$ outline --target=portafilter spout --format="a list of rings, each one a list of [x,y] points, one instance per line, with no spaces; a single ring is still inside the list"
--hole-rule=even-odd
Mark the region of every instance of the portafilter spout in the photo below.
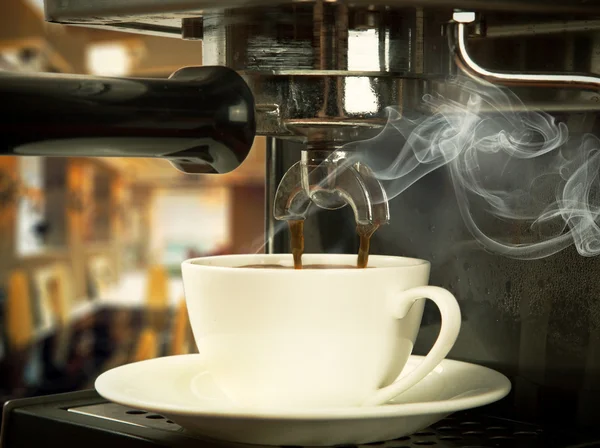
[[[389,221],[389,208],[387,195],[371,169],[365,163],[353,161],[348,151],[340,150],[335,151],[309,147],[302,151],[301,160],[292,166],[283,177],[276,192],[274,204],[274,217],[279,220],[292,221],[300,221],[305,219],[312,204],[324,209],[338,209],[348,204],[353,210],[357,226],[359,233],[371,232]]]

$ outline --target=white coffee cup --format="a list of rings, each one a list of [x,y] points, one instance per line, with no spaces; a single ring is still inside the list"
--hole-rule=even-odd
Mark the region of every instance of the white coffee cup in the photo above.
[[[454,344],[460,330],[461,314],[456,299],[445,289],[428,285],[430,262],[423,260],[399,257],[370,255],[368,269],[274,269],[238,268],[245,265],[264,264],[293,265],[290,254],[272,255],[256,254],[219,256],[191,259],[182,263],[183,282],[190,321],[196,343],[216,384],[235,402],[242,407],[268,408],[369,406],[383,404],[419,382],[444,359]],[[419,330],[425,301],[430,298],[440,309],[442,321],[440,333],[433,347],[420,365],[402,378],[398,378],[410,355]],[[302,261],[306,264],[355,265],[357,255],[305,254]]]

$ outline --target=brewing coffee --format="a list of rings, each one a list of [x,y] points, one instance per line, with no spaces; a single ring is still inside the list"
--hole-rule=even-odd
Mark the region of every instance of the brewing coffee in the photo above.
[[[357,266],[359,268],[366,268],[368,263],[368,259],[370,246],[370,239],[373,234],[378,228],[380,224],[371,224],[367,225],[357,225],[357,233],[360,238],[359,253],[358,251]]]
[[[304,226],[304,220],[290,220],[288,224],[290,232],[291,245],[291,249],[293,257],[295,269],[302,269],[302,255],[304,251],[304,235],[303,230]]]
[[[306,264],[301,266],[301,269],[358,269],[358,266],[350,265],[326,264]],[[241,268],[246,268],[269,269],[291,269],[296,268],[291,266],[286,266],[278,264],[253,264],[249,265],[238,266]]]
[[[289,220],[288,224],[290,232],[291,248],[295,269],[306,269],[310,267],[302,265],[302,255],[304,251],[304,247],[303,220]],[[359,224],[356,229],[360,242],[356,266],[340,266],[343,268],[366,268],[368,264],[368,259],[370,244],[370,239],[374,232],[379,228],[379,224],[366,224],[368,225]],[[336,268],[324,265],[317,265],[322,267],[318,267],[319,269]]]

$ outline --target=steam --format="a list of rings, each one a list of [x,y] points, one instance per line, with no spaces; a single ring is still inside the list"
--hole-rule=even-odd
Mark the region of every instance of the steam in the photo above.
[[[513,92],[485,83],[477,83],[462,79],[455,79],[450,82],[459,94],[452,99],[428,95],[423,97],[423,109],[431,112],[415,114],[401,113],[395,108],[387,108],[388,121],[381,133],[372,139],[348,144],[343,149],[352,149],[353,161],[367,163],[385,188],[390,201],[429,173],[444,166],[448,169],[462,218],[473,237],[489,250],[511,258],[534,259],[549,256],[573,244],[582,256],[594,256],[600,254],[599,199],[600,140],[589,133],[578,138],[570,136],[567,126],[546,113],[528,110]],[[482,210],[497,221],[507,222],[528,230],[527,241],[508,241],[484,231],[484,226],[476,223],[474,212]]]
[[[266,239],[264,233],[257,237],[249,244],[247,248],[244,248],[243,253],[249,253],[256,254],[265,252],[266,248],[279,233],[288,229],[288,225],[287,221],[274,221],[274,225],[269,237]]]

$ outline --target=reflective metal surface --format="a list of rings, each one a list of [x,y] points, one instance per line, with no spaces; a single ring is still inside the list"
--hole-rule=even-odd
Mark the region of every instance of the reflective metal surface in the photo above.
[[[182,428],[178,425],[160,415],[141,410],[133,410],[119,404],[108,402],[104,403],[70,407],[67,411],[72,413],[89,416],[119,423],[140,427],[151,427],[167,431],[181,432]]]
[[[257,111],[257,131],[264,134],[335,145],[374,135],[386,120],[386,107],[416,103],[426,90],[425,85],[428,79],[442,78],[448,71],[448,48],[441,26],[451,18],[450,11],[432,11],[426,15],[420,9],[385,7],[353,7],[333,2],[309,2],[274,7],[237,9],[224,12],[206,13],[203,19],[203,64],[208,65],[225,65],[244,75],[256,99]]]
[[[461,72],[476,80],[480,79],[495,84],[509,86],[519,86],[545,88],[570,88],[595,91],[600,91],[600,75],[583,75],[575,73],[566,73],[562,74],[552,73],[515,73],[491,71],[482,67],[473,59],[469,53],[467,44],[469,24],[475,22],[475,14],[456,13],[452,16],[457,20],[450,28],[451,45],[455,54],[454,60]]]
[[[353,211],[356,224],[360,226],[383,225],[389,221],[389,209],[387,196],[382,186],[373,174],[370,168],[364,164],[351,162],[344,150],[331,153],[331,149],[323,150],[310,148],[301,152],[301,160],[292,166],[281,179],[274,200],[274,218],[280,220],[292,221],[305,220],[308,216],[309,208],[313,205],[326,210],[335,210],[349,205]]]
[[[49,21],[61,23],[95,25],[109,28],[115,26],[123,30],[127,29],[133,32],[153,32],[167,34],[181,35],[181,18],[201,16],[207,11],[248,6],[248,2],[243,0],[65,0],[45,0],[46,14]],[[600,5],[597,0],[403,0],[372,1],[359,0],[351,3],[358,6],[379,5],[388,5],[405,7],[450,8],[519,12],[558,13],[572,13],[589,14],[598,13]],[[279,0],[252,0],[252,6],[268,6],[279,5],[287,2]]]
[[[485,39],[486,25],[475,12],[401,7],[353,6],[335,2],[317,2],[268,7],[235,9],[222,12],[208,12],[203,16],[204,64],[229,66],[243,75],[256,98],[258,132],[277,137],[291,138],[330,152],[349,142],[368,139],[379,133],[387,121],[390,107],[400,114],[404,111],[416,111],[424,107],[423,96],[440,94],[449,99],[458,94],[446,78],[459,72],[480,80],[559,89],[566,85],[575,85],[595,95],[595,76],[554,74],[506,73],[484,69],[476,62],[468,46],[469,29],[475,39]],[[291,167],[282,179],[275,197],[274,213],[277,219],[304,219],[312,202],[322,209],[334,209],[350,203],[357,222],[388,221],[387,205],[374,209],[372,197],[383,198],[382,189],[365,166],[358,170],[349,163],[336,164],[326,156],[320,168],[314,165],[309,169],[304,159]],[[585,108],[586,93],[573,95],[566,106],[563,98],[559,101],[545,90],[548,100],[544,108]],[[531,97],[525,94],[523,107],[527,108]]]
[[[234,69],[243,75],[256,99],[257,132],[264,135],[337,145],[374,136],[386,122],[386,106],[410,110],[419,107],[421,97],[427,93],[435,94],[440,88],[446,96],[444,78],[456,70],[455,63],[478,76],[486,76],[475,50],[473,56],[467,47],[480,46],[481,30],[473,40],[464,31],[456,42],[460,57],[452,60],[447,39],[455,37],[447,26],[457,8],[471,8],[485,20],[476,22],[489,36],[505,36],[515,30],[528,34],[576,30],[589,34],[596,28],[600,11],[600,1],[462,1],[432,0],[410,2],[396,1],[369,4],[319,1],[247,3],[221,2],[217,6],[198,0],[157,1],[139,0],[126,2],[107,0],[46,0],[47,18],[52,21],[74,22],[90,26],[131,27],[134,32],[168,33],[186,39],[203,39],[203,65],[223,65]],[[597,109],[600,104],[585,92],[556,99],[555,91],[543,96],[547,101],[524,97],[523,102],[544,110],[557,108],[574,110]],[[514,18],[517,11],[529,13]],[[503,12],[508,18],[496,20]]]
[[[404,7],[363,7],[332,3],[307,3],[274,7],[238,9],[205,14],[203,21],[204,64],[224,65],[235,69],[245,77],[256,99],[258,133],[338,146],[347,142],[373,137],[387,121],[387,106],[401,111],[419,109],[424,94],[450,96],[445,78],[459,70],[479,78],[500,81],[503,76],[515,80],[522,71],[511,66],[513,73],[501,73],[493,79],[489,75],[495,73],[493,54],[478,53],[486,44],[488,26],[498,34],[507,23],[514,29],[528,29],[529,21],[540,20],[537,16],[504,17],[497,13],[480,13],[467,32],[466,25],[453,26],[454,10]],[[571,74],[560,84],[546,82],[544,95],[524,91],[519,93],[525,106],[545,110],[597,110],[600,106],[594,88],[566,94],[560,90],[565,80],[594,83],[594,76]],[[593,51],[573,59],[575,44],[598,45],[594,23],[585,18],[574,18],[564,27],[575,31],[579,37],[566,48],[562,45],[556,48],[559,53],[549,58],[546,72],[594,72],[596,61]],[[561,22],[559,16],[546,16],[548,21],[542,30],[550,30],[553,37],[560,40],[562,36],[556,30]],[[560,58],[574,61],[571,67],[552,66]],[[522,49],[530,45],[526,42],[518,42]],[[534,46],[540,37],[531,37]],[[519,78],[533,76],[529,72]],[[551,74],[557,79],[562,75]]]

